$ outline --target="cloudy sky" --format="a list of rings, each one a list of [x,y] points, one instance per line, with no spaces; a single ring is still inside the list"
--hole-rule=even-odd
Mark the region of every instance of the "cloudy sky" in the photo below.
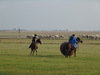
[[[100,0],[0,0],[0,30],[6,29],[10,29],[19,28],[29,30],[67,30],[74,30],[91,31],[100,30]]]

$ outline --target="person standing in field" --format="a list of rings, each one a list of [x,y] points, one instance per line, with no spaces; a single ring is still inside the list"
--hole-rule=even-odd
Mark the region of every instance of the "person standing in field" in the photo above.
[[[68,43],[72,43],[74,47],[73,50],[76,50],[77,46],[77,41],[75,35],[76,34],[72,34],[72,36],[70,36]]]
[[[30,48],[31,48],[33,44],[34,47],[35,44],[34,43],[36,42],[36,38],[37,34],[34,34],[33,39],[32,37],[32,42],[29,47]]]

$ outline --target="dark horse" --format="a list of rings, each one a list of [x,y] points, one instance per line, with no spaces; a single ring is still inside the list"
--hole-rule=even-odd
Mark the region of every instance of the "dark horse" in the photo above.
[[[60,45],[60,50],[62,54],[66,57],[68,57],[69,55],[69,57],[73,55],[73,53],[75,58],[76,56],[76,50],[73,45],[72,43],[64,42]],[[78,40],[77,45],[80,41],[80,43],[84,42],[78,37],[76,38],[77,42]]]
[[[36,55],[37,55],[38,43],[42,44],[40,39],[37,39],[36,42],[32,42],[30,46],[28,47],[31,48],[30,56],[32,54],[33,52],[33,55],[36,50]]]

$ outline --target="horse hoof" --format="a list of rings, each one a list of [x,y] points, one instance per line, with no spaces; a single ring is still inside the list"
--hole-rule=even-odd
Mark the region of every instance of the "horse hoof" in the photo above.
[[[68,56],[64,56],[67,58],[68,58]]]

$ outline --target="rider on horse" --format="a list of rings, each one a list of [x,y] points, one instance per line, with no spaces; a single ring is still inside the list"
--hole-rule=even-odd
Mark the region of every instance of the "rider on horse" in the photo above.
[[[69,57],[73,55],[73,53],[75,58],[76,56],[76,51],[77,45],[80,41],[82,43],[83,42],[78,36],[76,39],[75,34],[74,34],[71,36],[70,37],[68,42],[63,42],[60,47],[60,50],[62,54],[66,57],[68,57],[69,55]]]
[[[32,42],[29,47],[30,49],[32,45],[36,45],[34,44],[36,41],[36,37],[37,35],[35,33],[33,39],[32,37]]]
[[[37,35],[35,33],[33,39],[32,37],[32,42],[36,42],[35,41]]]
[[[70,36],[68,43],[72,43],[74,47],[73,50],[76,50],[77,46],[76,42],[77,44],[77,41],[74,33],[72,36]]]

